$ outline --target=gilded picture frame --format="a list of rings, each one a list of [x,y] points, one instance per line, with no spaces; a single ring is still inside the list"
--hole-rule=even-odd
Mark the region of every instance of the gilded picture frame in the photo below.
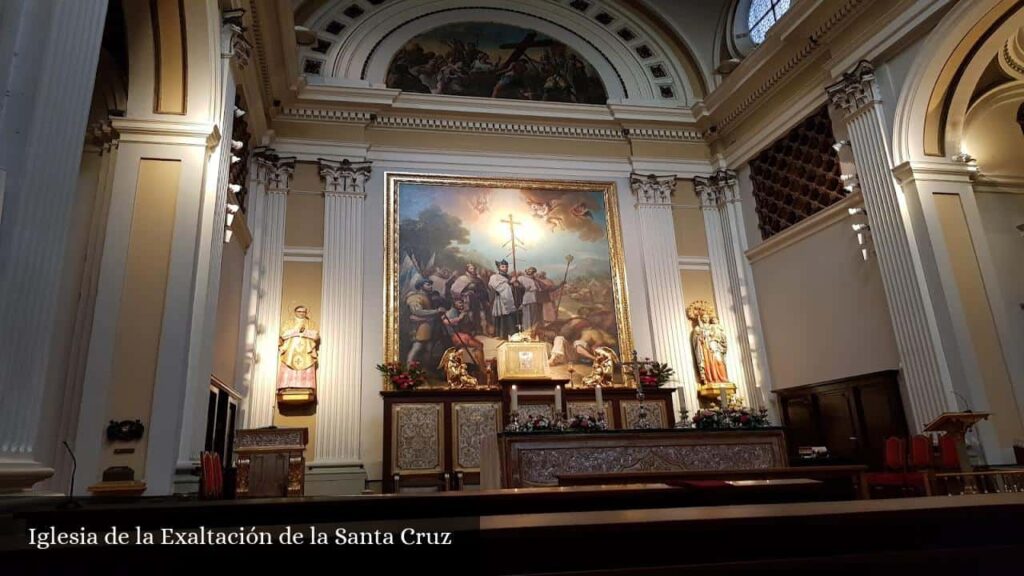
[[[593,217],[593,222],[600,222],[607,245],[607,288],[604,281],[590,280],[594,284],[600,284],[601,296],[610,296],[609,306],[614,312],[614,347],[622,357],[627,357],[634,347],[630,321],[617,191],[614,182],[494,178],[396,172],[386,172],[384,271],[384,362],[406,362],[410,355],[401,350],[404,329],[408,341],[409,293],[411,289],[408,277],[410,253],[401,246],[403,218],[408,222],[409,214],[402,214],[403,190],[411,196],[424,190],[430,190],[432,194],[453,193],[463,190],[491,190],[507,194],[511,190],[525,197],[556,198],[563,193],[567,201],[581,198],[601,199],[600,208],[591,202],[595,211],[599,208],[604,212]],[[428,276],[427,266],[419,261],[415,269],[423,273],[420,278]],[[509,220],[533,222],[529,217],[509,214]],[[571,258],[566,256],[566,277],[569,277]],[[417,226],[423,219],[422,214],[416,214]],[[603,318],[607,321],[609,313],[602,308]],[[563,281],[561,285],[568,292],[570,285]],[[561,307],[555,305],[556,318]],[[467,350],[467,360],[472,356],[472,351]],[[407,315],[403,326],[403,310]],[[427,257],[423,255],[418,260],[425,261]],[[476,232],[470,223],[471,233]],[[578,340],[569,345],[575,346]]]

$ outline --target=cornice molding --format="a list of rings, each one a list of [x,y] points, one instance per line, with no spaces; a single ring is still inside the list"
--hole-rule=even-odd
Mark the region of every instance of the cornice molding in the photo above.
[[[1015,194],[1024,194],[1024,176],[1012,175],[988,174],[983,173],[978,175],[973,186],[975,192],[988,193]]]
[[[497,121],[440,117],[344,110],[322,107],[297,105],[285,107],[276,118],[283,121],[302,121],[325,122],[359,125],[377,129],[431,130],[523,136],[560,137],[579,139],[616,141],[636,140],[704,143],[701,134],[694,128],[621,127],[617,125],[607,126],[582,126],[577,124]]]
[[[830,34],[862,5],[868,0],[846,0],[842,5],[812,31],[806,42],[793,52],[783,64],[778,67],[754,89],[745,91],[748,95],[737,105],[727,113],[720,116],[718,120],[714,120],[716,114],[712,113],[711,125],[706,134],[719,137],[727,132],[729,127],[746,117],[774,88],[782,83],[809,61],[810,57],[826,46],[825,41]],[[720,85],[716,90],[729,89],[724,85]],[[744,62],[753,66],[757,63],[752,61]],[[741,86],[733,86],[734,91]]]
[[[111,128],[119,134],[119,142],[124,143],[133,142],[146,143],[188,145],[209,147],[212,140],[219,140],[219,130],[216,125],[211,123],[177,122],[136,118],[111,118],[110,123]]]
[[[863,195],[856,191],[844,199],[775,235],[745,253],[747,259],[752,264],[808,238],[849,217],[849,209],[863,206]]]
[[[373,117],[373,113],[362,111],[355,111],[324,108],[289,106],[284,108],[278,118],[286,120],[321,121],[351,124],[359,124],[364,125],[369,123]]]
[[[950,161],[911,161],[902,163],[892,168],[892,172],[901,185],[920,181],[945,182],[961,184],[970,184],[977,176],[977,172],[971,170],[966,164],[954,163]]]
[[[622,140],[626,137],[621,129],[545,124],[515,123],[487,121],[475,121],[456,119],[390,115],[377,116],[371,124],[371,128],[388,129],[417,129],[530,136],[549,136],[606,140]]]

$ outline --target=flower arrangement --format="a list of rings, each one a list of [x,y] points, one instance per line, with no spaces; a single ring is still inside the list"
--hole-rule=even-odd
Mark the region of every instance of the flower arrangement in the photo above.
[[[768,412],[766,408],[755,410],[748,407],[737,405],[731,405],[724,409],[717,407],[709,409],[701,409],[697,411],[692,420],[694,427],[698,429],[727,429],[760,428],[769,426]]]
[[[404,363],[398,362],[393,362],[376,365],[377,370],[384,376],[394,389],[399,390],[409,390],[426,384],[427,380],[427,376],[426,372],[417,361],[413,361],[407,367]]]
[[[674,370],[666,363],[652,362],[648,357],[639,369],[639,379],[642,385],[646,387],[657,387],[670,381],[674,375]]]
[[[591,432],[607,430],[605,419],[598,419],[592,416],[577,415],[568,420],[559,419],[552,419],[542,415],[530,415],[523,421],[519,421],[517,417],[504,429],[509,432],[529,432],[550,431],[573,432]]]

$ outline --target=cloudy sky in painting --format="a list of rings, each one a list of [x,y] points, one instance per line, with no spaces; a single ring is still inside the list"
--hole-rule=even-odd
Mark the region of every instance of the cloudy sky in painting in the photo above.
[[[509,240],[509,224],[501,222],[511,214],[519,224],[515,230],[525,247],[517,253],[518,270],[534,265],[554,277],[560,277],[564,272],[567,253],[575,257],[571,271],[581,275],[595,274],[607,277],[610,272],[608,243],[606,233],[607,224],[603,192],[575,192],[443,186],[405,183],[401,185],[399,200],[399,220],[414,219],[425,209],[434,206],[459,219],[470,232],[469,245],[463,247],[463,252],[479,254],[488,268],[493,268],[493,261],[505,258],[510,250],[503,245]],[[478,210],[485,198],[487,210]]]

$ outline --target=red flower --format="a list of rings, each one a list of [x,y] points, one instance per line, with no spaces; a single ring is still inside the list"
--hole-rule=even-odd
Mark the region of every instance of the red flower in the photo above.
[[[746,424],[744,423],[748,423],[750,421],[750,417],[747,415],[745,414],[740,417],[740,422]]]

